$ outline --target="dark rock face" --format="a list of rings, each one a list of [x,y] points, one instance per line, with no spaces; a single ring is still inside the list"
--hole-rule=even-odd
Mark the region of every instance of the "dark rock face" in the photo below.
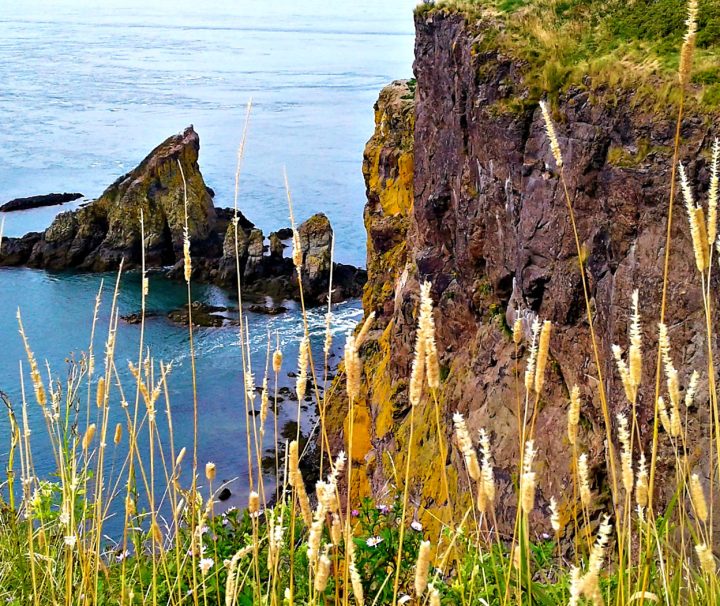
[[[49,194],[22,198],[18,198],[11,200],[0,206],[0,212],[7,212],[32,209],[47,206],[59,205],[82,198],[84,194],[78,193],[53,193]]]
[[[250,292],[282,298],[299,298],[299,292],[292,260],[284,258],[282,240],[288,229],[271,235],[268,255],[263,232],[238,211],[236,226],[234,209],[214,209],[211,190],[205,183],[198,167],[199,137],[191,126],[182,133],[171,137],[153,150],[134,170],[118,179],[95,201],[77,210],[59,214],[44,233],[3,240],[0,252],[0,265],[23,265],[54,270],[74,268],[92,271],[115,271],[122,262],[125,269],[140,267],[142,251],[140,219],[144,220],[146,268],[171,267],[167,274],[171,278],[182,279],[184,275],[183,248],[186,208],[188,230],[191,246],[193,280],[209,282],[235,288],[239,273],[243,288]],[[305,260],[307,264],[305,292],[309,304],[322,301],[320,291],[328,287],[332,230],[325,215],[316,215],[299,226]],[[337,297],[359,296],[364,282],[362,269],[351,272],[341,268]],[[236,240],[238,252],[239,272],[236,259]]]
[[[497,53],[478,54],[474,43],[483,33],[483,23],[469,25],[461,15],[435,12],[430,19],[417,18],[414,123],[409,118],[397,83],[384,90],[376,107],[376,131],[365,151],[369,281],[364,298],[365,312],[376,311],[380,330],[370,333],[366,366],[375,369],[355,430],[353,457],[364,470],[355,489],[382,485],[392,474],[384,465],[389,451],[397,468],[404,466],[408,429],[406,381],[410,376],[420,282],[431,280],[443,381],[441,399],[450,452],[446,463],[452,491],[462,482],[462,457],[450,438],[452,412],[464,413],[473,436],[480,426],[489,429],[497,470],[500,525],[513,522],[515,498],[511,480],[518,461],[515,348],[507,328],[520,315],[528,338],[533,317],[551,320],[554,326],[546,382],[535,428],[538,468],[537,505],[532,524],[547,524],[545,508],[550,497],[572,494],[571,452],[566,439],[568,391],[576,383],[583,395],[580,449],[590,454],[594,488],[607,492],[605,433],[574,239],[562,190],[538,105],[513,103],[528,96],[521,65]],[[639,289],[646,365],[637,407],[643,442],[650,439],[654,400],[654,365],[662,280],[662,261],[667,215],[674,119],[637,109],[628,97],[621,100],[572,89],[558,99],[557,127],[581,244],[586,248],[591,302],[612,419],[628,408],[610,349],[614,342],[626,348],[631,291]],[[692,370],[706,368],[701,291],[684,210],[676,203],[667,315],[672,344],[683,364],[681,383],[685,385]],[[417,411],[412,482],[420,508],[438,503],[441,492],[438,447],[430,404]],[[684,120],[682,155],[691,180],[705,190],[709,172],[702,152],[710,138],[708,117],[692,116]],[[397,202],[404,163],[414,161],[414,203],[407,217]],[[689,434],[700,440],[705,422],[707,388],[700,389],[698,414],[692,418]],[[345,410],[339,405],[328,417],[335,419],[337,437],[342,434]],[[660,478],[664,474],[668,439],[661,435]],[[521,378],[528,355],[521,349],[517,368]],[[617,164],[615,150],[636,160]],[[406,160],[408,137],[414,137],[410,159]],[[634,153],[647,142],[649,154]]]

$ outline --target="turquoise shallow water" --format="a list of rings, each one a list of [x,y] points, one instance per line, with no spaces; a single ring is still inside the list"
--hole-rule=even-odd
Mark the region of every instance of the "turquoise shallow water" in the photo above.
[[[22,0],[2,5],[0,20],[0,199],[59,191],[79,191],[94,198],[119,175],[131,169],[159,142],[192,122],[201,137],[200,165],[208,185],[215,189],[217,206],[231,206],[236,154],[248,98],[254,105],[240,192],[240,209],[266,232],[288,224],[281,169],[286,165],[299,220],[321,210],[329,214],[336,231],[336,256],[341,261],[364,264],[362,149],[373,128],[373,104],[381,87],[392,79],[411,76],[413,36],[411,11],[415,1],[370,0],[360,3],[279,0],[273,2],[224,0],[216,2],[113,0],[96,3],[83,0]],[[54,274],[22,269],[0,269],[0,387],[17,404],[20,398],[18,362],[24,358],[14,313],[20,308],[32,346],[41,363],[48,362],[54,377],[62,379],[67,371],[66,358],[88,349],[93,304],[102,278],[106,284],[94,347],[101,353],[106,334],[114,275]],[[215,460],[219,478],[243,477],[246,472],[245,425],[236,327],[197,330],[196,339],[200,425],[200,461]],[[173,361],[170,385],[177,446],[190,445],[192,398],[187,329],[158,316],[147,322],[146,342],[156,360]],[[298,310],[276,317],[248,315],[255,368],[262,368],[268,331],[279,334],[288,360],[293,360],[301,332]],[[163,314],[187,301],[184,285],[152,279],[148,307]],[[5,236],[43,229],[63,207],[7,214]],[[52,471],[54,463],[43,441],[43,423],[37,406],[29,406],[38,476]],[[138,359],[139,327],[120,324],[116,360]],[[139,310],[139,276],[130,274],[121,281],[119,303],[122,314]],[[345,303],[336,308],[336,342],[361,316],[359,301]],[[215,304],[233,304],[227,293],[213,287],[194,287],[194,298]],[[8,423],[0,414],[0,465],[5,466]],[[310,316],[320,351],[324,310],[315,310]],[[279,413],[283,421],[295,416],[295,403],[286,402]],[[235,496],[240,500],[245,490],[238,484]]]

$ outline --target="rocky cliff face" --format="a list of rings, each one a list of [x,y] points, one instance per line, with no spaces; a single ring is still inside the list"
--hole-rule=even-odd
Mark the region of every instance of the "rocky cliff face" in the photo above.
[[[365,312],[375,311],[379,320],[363,350],[367,373],[352,452],[360,470],[354,490],[380,489],[393,479],[393,469],[404,470],[409,434],[407,379],[410,375],[420,282],[431,280],[441,366],[441,420],[449,446],[448,460],[440,461],[433,407],[427,397],[416,412],[410,501],[421,511],[441,504],[441,465],[447,468],[451,491],[457,494],[465,476],[461,457],[451,438],[452,412],[463,412],[475,437],[480,426],[489,430],[496,465],[500,525],[512,523],[515,512],[513,481],[518,459],[518,389],[528,356],[525,346],[516,351],[508,328],[519,315],[524,321],[526,339],[534,317],[551,320],[554,326],[546,385],[539,403],[536,430],[538,484],[535,529],[547,525],[549,497],[572,495],[570,448],[566,437],[568,390],[577,383],[583,395],[579,449],[589,452],[598,507],[608,495],[605,437],[575,244],[556,167],[546,138],[542,116],[523,79],[523,64],[478,44],[487,34],[484,23],[468,23],[462,15],[439,12],[416,17],[415,102],[406,84],[395,83],[383,91],[376,106],[376,130],[365,151],[369,280],[364,297]],[[643,441],[651,438],[656,330],[660,301],[674,118],[632,106],[632,93],[570,88],[553,105],[587,270],[612,418],[628,409],[612,359],[611,344],[626,346],[631,292],[639,289],[644,326],[645,366],[638,408]],[[684,208],[676,203],[667,316],[676,364],[685,386],[692,370],[706,368],[701,292]],[[692,181],[706,185],[711,118],[697,115],[684,120],[682,156]],[[698,405],[690,414],[690,435],[698,437],[707,416],[706,389],[701,389]],[[346,417],[346,404],[336,403],[330,417],[339,440]],[[661,435],[660,478],[669,463],[667,436]],[[699,459],[704,441],[698,439],[687,453],[692,464]]]

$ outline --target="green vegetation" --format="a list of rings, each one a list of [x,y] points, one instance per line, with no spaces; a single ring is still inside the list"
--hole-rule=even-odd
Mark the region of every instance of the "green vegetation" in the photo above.
[[[363,366],[362,350],[375,318],[371,313],[346,342],[344,368],[334,383],[327,383],[329,346],[324,349],[324,368],[315,368],[306,312],[298,359],[288,363],[270,341],[260,396],[246,355],[250,341],[241,318],[238,330],[247,421],[248,511],[218,511],[215,465],[197,460],[198,401],[193,402],[194,444],[178,451],[173,438],[172,367],[152,358],[141,340],[136,363],[115,359],[118,318],[116,285],[110,310],[110,327],[101,352],[91,342],[85,355],[72,362],[64,380],[41,370],[18,315],[19,330],[25,346],[21,403],[4,400],[9,428],[8,461],[0,499],[0,599],[13,606],[76,605],[309,606],[415,605],[432,606],[681,605],[717,604],[720,594],[713,540],[714,498],[720,485],[720,415],[712,346],[718,338],[710,286],[717,280],[715,261],[720,145],[714,147],[707,204],[696,202],[682,172],[688,223],[678,223],[657,246],[670,256],[681,229],[687,230],[694,246],[693,272],[701,289],[705,329],[693,337],[693,346],[711,352],[703,368],[674,367],[687,359],[671,347],[662,307],[659,318],[646,318],[636,290],[632,298],[627,353],[618,349],[611,360],[601,359],[582,245],[560,145],[547,106],[540,105],[566,204],[562,210],[574,236],[592,352],[579,352],[577,381],[586,381],[593,401],[581,402],[579,386],[570,389],[567,422],[562,418],[556,447],[570,450],[571,485],[539,486],[538,466],[558,463],[538,460],[534,441],[539,431],[558,431],[557,423],[538,422],[554,362],[551,355],[552,324],[535,318],[528,332],[519,318],[510,331],[515,347],[516,428],[506,427],[500,437],[481,430],[472,435],[462,414],[455,413],[448,428],[442,388],[455,372],[472,372],[440,364],[435,337],[435,315],[428,281],[420,286],[413,364],[408,379],[394,382],[385,405],[407,418],[407,435],[393,435],[399,467],[390,459],[387,485],[371,499],[357,497],[362,457],[356,457],[369,423],[366,398],[369,384],[388,370]],[[267,488],[259,471],[280,375],[288,366],[297,367],[297,431],[276,463],[277,488]],[[318,409],[319,481],[308,491],[299,421],[308,386],[324,384],[310,393]],[[578,428],[590,423],[581,409],[597,411],[592,424],[602,424],[608,477],[595,485]],[[28,407],[40,410],[47,431],[33,436],[49,442],[57,469],[50,477],[38,477],[33,458]],[[417,501],[409,466],[433,469],[444,494],[428,507]],[[625,413],[610,419],[606,383],[600,375],[612,367],[622,382]],[[345,416],[345,452],[330,445],[325,415],[332,401]],[[502,483],[497,482],[492,439],[517,443],[517,466],[509,471],[502,461]],[[688,457],[689,423],[701,405],[707,413],[705,430]],[[616,163],[639,163],[654,150],[643,141],[634,155],[610,150]],[[191,246],[187,235],[183,255],[189,310],[192,315]],[[638,399],[641,382],[657,376],[654,406]],[[641,442],[639,406],[650,412],[651,445]],[[293,219],[294,261],[302,291],[302,258]],[[108,539],[106,526],[114,514],[122,518],[120,536]],[[481,281],[476,289],[481,304],[493,296],[490,283]],[[195,376],[192,317],[188,329],[190,369]],[[647,344],[647,334],[657,326],[658,356]],[[329,305],[324,343],[331,341],[332,309]],[[677,163],[681,140],[678,129],[670,162]],[[129,366],[132,379],[124,386],[118,367]],[[140,304],[144,330],[146,292],[143,288]],[[659,290],[670,287],[667,264]],[[490,315],[501,315],[499,305],[488,302]],[[655,499],[661,481],[667,500]],[[101,293],[92,319],[94,335]]]
[[[501,49],[527,64],[526,78],[532,100],[547,92],[552,97],[569,86],[619,87],[636,93],[636,101],[644,103],[653,96],[661,104],[673,105],[678,95],[664,86],[677,76],[678,50],[682,44],[687,14],[686,3],[676,0],[439,0],[422,4],[415,10],[420,16],[437,11],[462,13],[471,22],[482,20],[491,27],[483,30],[476,52],[486,52]],[[720,4],[714,0],[699,0],[695,85],[697,89],[691,98],[701,106],[713,109],[718,107],[717,75],[720,71]]]

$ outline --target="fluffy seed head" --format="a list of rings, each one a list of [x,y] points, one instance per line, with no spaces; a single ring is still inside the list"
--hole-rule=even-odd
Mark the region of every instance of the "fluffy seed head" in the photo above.
[[[546,320],[543,323],[540,335],[537,358],[536,369],[534,380],[534,388],[536,393],[541,393],[544,382],[545,370],[548,357],[552,325],[550,321]]]
[[[532,463],[536,453],[533,439],[526,442],[523,460],[523,471],[520,483],[520,501],[523,512],[529,515],[534,508],[536,485],[536,474],[532,469]]]
[[[522,320],[518,316],[513,323],[513,340],[515,345],[519,345],[522,340],[523,335],[523,331]]]
[[[582,505],[587,508],[590,506],[592,498],[589,481],[589,470],[587,453],[582,453],[578,460],[578,471],[580,487],[580,494]]]
[[[704,543],[695,546],[695,548],[703,573],[710,576],[715,575],[716,571],[716,563],[711,549]]]
[[[282,365],[283,356],[282,352],[278,349],[276,349],[273,354],[273,370],[276,375],[280,372]]]
[[[293,247],[292,258],[294,266],[299,271],[302,266],[302,259],[303,255],[302,250],[299,232],[295,229],[293,229]]]
[[[478,509],[482,514],[488,506],[493,507],[496,491],[495,489],[494,474],[491,455],[489,438],[483,427],[479,430],[482,455],[481,478],[478,484]]]
[[[560,531],[561,527],[560,520],[560,515],[558,510],[558,506],[556,498],[553,495],[550,500],[551,522],[551,526],[556,533]]]
[[[626,397],[630,403],[635,403],[636,393],[628,366],[622,356],[622,349],[617,345],[613,343],[612,350],[621,379]]]
[[[634,477],[632,465],[632,454],[630,440],[630,436],[628,428],[628,421],[626,416],[622,414],[617,414],[618,426],[618,435],[620,443],[622,447],[621,454],[622,479],[624,487],[628,495],[632,493]]]
[[[544,101],[540,101],[540,106],[544,121],[548,138],[550,142],[551,148],[557,167],[562,169],[563,161],[560,146],[557,137],[551,117],[547,106]]]
[[[248,498],[248,510],[250,514],[257,514],[260,509],[260,499],[259,494],[255,491],[251,491]]]
[[[268,381],[266,375],[263,380],[263,385],[261,395],[260,422],[260,429],[261,435],[264,435],[265,425],[267,418],[269,407],[269,400]]]
[[[361,579],[353,558],[349,568],[353,593],[357,606],[364,606],[364,593]]]
[[[360,391],[362,370],[362,363],[357,350],[355,337],[349,333],[345,345],[345,360],[348,396],[351,400],[357,400]]]
[[[339,517],[337,513],[333,513],[332,517],[332,521],[330,530],[330,534],[331,540],[333,545],[337,547],[340,543],[342,535],[342,525]]]
[[[455,426],[455,433],[461,451],[463,455],[469,476],[477,482],[481,477],[481,472],[477,457],[477,454],[471,440],[467,426],[462,414],[456,412],[453,417],[453,421]]]
[[[122,438],[123,431],[121,423],[117,423],[114,434],[114,444],[117,445],[121,442]]]
[[[635,487],[635,497],[638,507],[645,508],[648,502],[648,472],[646,460],[644,452],[641,452],[639,461],[636,486]]]
[[[530,350],[530,354],[526,368],[525,375],[525,386],[527,391],[531,391],[534,387],[535,383],[535,373],[538,350],[538,337],[540,332],[541,326],[539,319],[535,318],[532,327],[532,338]]]
[[[632,300],[632,315],[630,329],[630,345],[628,357],[629,359],[629,371],[635,394],[636,394],[641,381],[642,367],[642,342],[640,318],[639,307],[639,292],[637,289],[633,291]]]
[[[697,518],[703,522],[707,522],[708,518],[708,509],[703,488],[700,481],[699,475],[696,473],[691,475],[689,486],[690,490],[691,498],[695,513]]]
[[[358,333],[356,339],[356,347],[359,349],[365,341],[375,319],[375,312],[373,311],[366,317],[359,332]]]
[[[305,398],[307,386],[307,375],[309,360],[309,349],[310,345],[308,336],[304,335],[301,341],[298,356],[298,371],[296,381],[296,391],[298,399],[298,402],[302,402]]]
[[[431,283],[426,281],[421,285],[420,302],[420,311],[418,325],[420,336],[425,342],[425,368],[428,385],[431,389],[435,389],[439,388],[440,380],[440,374],[438,357],[435,336],[435,327],[433,315],[433,307],[431,293]]]
[[[430,541],[425,540],[420,543],[417,562],[416,562],[415,585],[415,592],[417,597],[420,598],[424,593],[427,586],[427,582],[430,563],[430,555],[431,545]]]
[[[96,432],[96,426],[93,422],[87,429],[83,437],[82,442],[82,450],[87,451],[93,440]]]
[[[570,400],[570,404],[568,412],[568,438],[571,445],[576,445],[577,429],[579,422],[581,401],[580,400],[580,394],[578,385],[574,385],[571,391]]]
[[[689,0],[687,5],[688,15],[686,21],[686,31],[680,55],[680,63],[678,73],[679,80],[681,85],[685,86],[689,83],[692,67],[693,56],[695,47],[697,28],[697,24],[698,4],[697,0]]]
[[[207,462],[205,468],[205,475],[207,480],[212,481],[216,478],[216,467],[215,463],[211,462]]]
[[[688,182],[684,166],[680,163],[679,170],[682,190],[688,215],[691,235],[697,268],[700,272],[706,271],[709,265],[709,249],[704,212],[701,207],[696,206],[692,192]]]
[[[102,408],[104,404],[105,400],[105,378],[101,377],[98,381],[96,395],[96,404],[98,408]]]
[[[317,593],[323,593],[327,586],[331,565],[331,561],[327,554],[327,550],[326,548],[321,556],[320,556],[317,567],[317,571],[315,579],[314,588]]]
[[[418,337],[416,341],[415,351],[412,366],[408,394],[411,406],[417,406],[420,402],[422,395],[422,391],[425,374],[426,353],[427,341],[423,339],[418,330]]]
[[[685,406],[688,408],[693,405],[694,400],[697,390],[699,379],[699,374],[697,371],[693,371],[688,386],[685,396]]]
[[[657,405],[659,417],[664,430],[670,435],[672,435],[671,419],[670,419],[665,403],[664,399],[661,395],[657,401]]]
[[[183,248],[184,270],[184,277],[186,282],[189,283],[191,278],[192,266],[190,250],[190,239],[187,226],[183,231]]]
[[[302,474],[299,468],[299,450],[297,441],[293,440],[289,445],[288,466],[288,482],[295,490],[300,506],[302,516],[306,525],[310,526],[312,522],[312,515],[309,501]]]
[[[175,466],[178,467],[182,462],[186,454],[186,447],[183,447],[178,454],[175,461]]]
[[[718,217],[717,212],[719,188],[720,143],[716,137],[713,146],[711,168],[711,174],[710,185],[708,195],[708,215],[707,234],[708,242],[711,244],[715,242],[717,237],[717,223]]]

